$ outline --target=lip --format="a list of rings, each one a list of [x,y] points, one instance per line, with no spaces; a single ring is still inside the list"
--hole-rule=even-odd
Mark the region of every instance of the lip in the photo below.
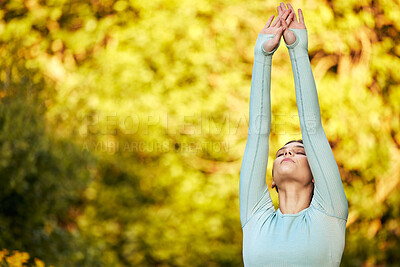
[[[289,158],[285,158],[281,161],[281,165],[284,161],[290,161],[294,163],[295,162],[291,159]]]

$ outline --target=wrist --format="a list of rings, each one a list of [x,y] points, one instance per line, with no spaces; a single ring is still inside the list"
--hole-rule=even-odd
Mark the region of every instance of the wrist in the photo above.
[[[274,49],[270,51],[265,51],[264,46],[265,42],[266,42],[274,38],[276,36],[273,34],[267,34],[259,33],[258,36],[256,43],[254,52],[256,58],[265,57],[265,56],[272,57],[273,53],[278,49],[280,42],[280,40]]]
[[[289,44],[288,44],[285,42],[287,48],[290,49],[294,49],[299,43],[299,37],[292,31],[295,36],[295,41],[293,43]]]
[[[264,44],[272,39],[272,38],[270,39],[265,41],[262,46],[262,50],[263,54],[269,56],[267,55],[272,55],[278,48],[280,44],[280,39],[277,45],[270,51],[266,51],[264,47]]]
[[[308,45],[307,30],[305,29],[288,29],[293,32],[296,38],[295,42],[289,45],[287,43],[286,45],[289,51],[290,57],[294,57],[298,58],[299,57],[308,56]]]

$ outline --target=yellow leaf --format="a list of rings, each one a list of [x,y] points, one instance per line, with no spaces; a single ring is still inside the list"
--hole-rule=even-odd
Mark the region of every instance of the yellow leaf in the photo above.
[[[34,260],[36,267],[45,267],[45,266],[44,262],[36,258],[34,258]]]

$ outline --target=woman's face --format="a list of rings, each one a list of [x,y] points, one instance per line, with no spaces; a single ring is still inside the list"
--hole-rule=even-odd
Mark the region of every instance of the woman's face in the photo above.
[[[305,186],[314,181],[312,175],[308,162],[304,147],[304,145],[298,142],[293,142],[286,145],[277,152],[276,157],[273,164],[273,181],[272,186],[279,186],[285,182],[296,182],[301,184]]]

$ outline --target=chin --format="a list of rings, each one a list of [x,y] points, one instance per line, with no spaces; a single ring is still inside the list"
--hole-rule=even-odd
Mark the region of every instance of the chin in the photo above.
[[[276,170],[276,174],[282,176],[288,176],[286,175],[293,176],[297,176],[295,175],[299,173],[298,167],[297,169],[296,166],[281,166]]]
[[[305,172],[305,170],[300,170],[297,168],[284,167],[283,169],[282,167],[277,170],[276,169],[274,177],[276,181],[291,180],[293,180],[302,183],[306,181],[311,181],[312,177],[312,176],[311,172]]]

